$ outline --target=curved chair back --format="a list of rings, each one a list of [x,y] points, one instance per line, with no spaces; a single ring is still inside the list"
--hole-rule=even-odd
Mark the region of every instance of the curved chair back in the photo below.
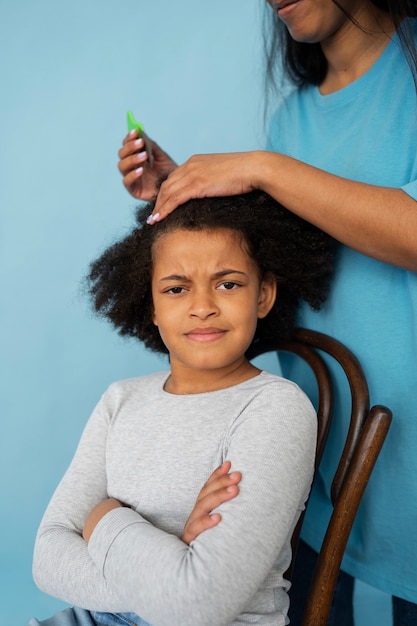
[[[333,509],[314,573],[304,613],[303,626],[326,626],[334,589],[348,538],[363,494],[389,429],[392,418],[391,410],[378,404],[369,409],[369,394],[367,382],[362,368],[357,358],[346,346],[329,336],[315,331],[299,328],[294,333],[290,340],[274,344],[270,342],[260,342],[251,349],[250,358],[272,351],[283,351],[293,353],[307,362],[315,376],[318,388],[318,430],[316,464],[316,470],[320,463],[331,423],[333,410],[333,385],[327,364],[323,358],[322,353],[329,355],[341,366],[346,376],[351,394],[350,423],[343,450],[332,482],[331,495]],[[293,535],[293,555],[295,552],[303,519],[301,517]]]

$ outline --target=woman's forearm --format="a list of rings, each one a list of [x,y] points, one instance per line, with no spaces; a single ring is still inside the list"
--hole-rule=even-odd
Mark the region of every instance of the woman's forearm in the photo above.
[[[400,188],[381,187],[353,181],[333,175],[287,156],[269,151],[252,151],[248,152],[205,155],[195,155],[173,171],[162,185],[153,212],[153,222],[163,219],[177,207],[191,198],[232,195],[249,192],[255,189],[262,189],[293,212],[316,225],[344,244],[362,253],[387,263],[413,271],[417,271],[417,202]]]
[[[253,152],[254,187],[261,188],[299,216],[313,223],[346,245],[362,253],[387,263],[417,272],[417,202],[401,189],[375,186],[348,180],[328,173],[286,156],[266,151]]]

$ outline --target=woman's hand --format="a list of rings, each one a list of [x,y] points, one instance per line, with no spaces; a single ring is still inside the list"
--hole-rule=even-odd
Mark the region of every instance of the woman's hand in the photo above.
[[[176,163],[161,149],[157,143],[146,137],[146,142],[143,137],[139,139],[137,130],[133,130],[124,138],[122,147],[118,153],[119,159],[118,168],[123,177],[123,183],[130,194],[134,197],[141,200],[150,200],[155,197],[158,190],[157,186],[161,178],[173,171],[176,167]],[[149,155],[145,145],[150,145],[152,152],[152,161],[150,165]]]
[[[201,490],[197,498],[196,503],[185,525],[181,538],[185,543],[189,544],[200,534],[209,528],[217,525],[221,521],[221,517],[219,513],[211,514],[211,511],[216,508],[221,504],[236,497],[239,492],[238,484],[242,477],[240,472],[230,472],[231,465],[230,461],[225,461],[221,466],[214,471]]]
[[[117,500],[113,498],[108,498],[102,502],[97,505],[90,513],[85,523],[83,531],[83,537],[87,544],[96,526],[102,518],[110,511],[116,508],[123,507],[123,504]]]
[[[194,155],[182,165],[176,168],[162,185],[158,194],[152,222],[160,221],[181,204],[192,198],[235,195],[249,192],[258,187],[256,170],[259,162],[258,152],[245,152],[241,153],[214,154],[204,155]]]

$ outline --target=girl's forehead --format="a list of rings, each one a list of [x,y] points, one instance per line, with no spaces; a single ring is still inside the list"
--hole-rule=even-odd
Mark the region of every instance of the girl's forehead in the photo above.
[[[211,272],[218,265],[222,267],[231,263],[249,266],[253,266],[254,262],[250,256],[245,241],[239,232],[225,228],[198,230],[178,229],[161,234],[155,242],[153,249],[153,265],[154,271],[166,265],[184,267],[206,269]]]

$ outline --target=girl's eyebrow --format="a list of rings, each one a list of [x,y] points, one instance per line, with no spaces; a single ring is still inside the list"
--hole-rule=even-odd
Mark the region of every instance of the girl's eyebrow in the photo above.
[[[213,278],[217,279],[232,274],[238,274],[244,276],[248,275],[244,272],[233,269],[227,269],[219,271],[213,274]],[[162,278],[158,279],[158,282],[169,281],[187,281],[191,280],[186,276],[177,274],[172,274]]]
[[[158,279],[158,282],[169,281],[186,281],[189,279],[184,275],[178,275],[174,274],[172,275],[171,275]]]
[[[238,274],[243,276],[247,276],[247,274],[245,272],[233,269],[225,269],[214,274],[213,277],[216,278],[220,278],[226,276],[230,274]]]

